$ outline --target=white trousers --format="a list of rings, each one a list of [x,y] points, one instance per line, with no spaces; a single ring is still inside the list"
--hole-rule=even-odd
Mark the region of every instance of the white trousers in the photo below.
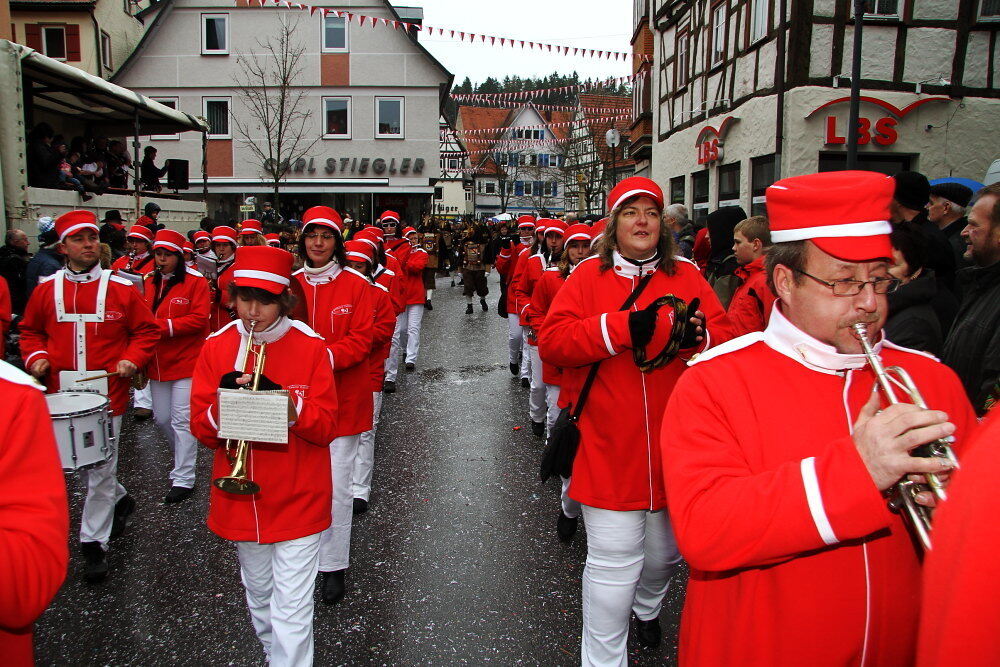
[[[80,542],[100,542],[103,548],[107,549],[113,521],[115,504],[127,494],[126,490],[117,480],[118,449],[122,418],[116,415],[112,419],[114,437],[109,444],[111,453],[110,459],[104,465],[79,472],[81,480],[88,487],[81,518]]]
[[[509,363],[522,366],[523,329],[516,314],[508,314],[507,318],[508,332],[509,358]]]
[[[389,355],[386,359],[384,366],[385,372],[385,381],[395,382],[397,376],[399,363],[399,349],[402,332],[406,326],[407,322],[407,311],[405,310],[397,315],[394,331],[392,336]]]
[[[198,444],[196,438],[191,434],[189,414],[192,377],[171,381],[150,381],[148,387],[152,395],[152,403],[155,421],[160,429],[166,436],[173,450],[174,466],[170,474],[172,486],[187,488],[193,488],[195,483],[196,456]]]
[[[272,667],[297,667],[313,665],[313,632],[314,592],[317,570],[320,534],[270,544],[260,544],[253,542],[237,542],[236,547],[241,569],[241,576],[254,629],[263,646],[267,663]]]
[[[560,385],[545,384],[546,421],[546,427],[550,433],[561,411],[558,405],[558,401],[560,390]]]
[[[561,481],[561,507],[563,514],[570,518],[577,518],[581,515],[582,507],[578,501],[574,500],[568,496],[568,490],[570,486],[571,478],[567,477],[560,477]]]
[[[680,558],[667,512],[631,511],[613,511],[583,505],[583,515],[587,530],[588,553],[583,576],[583,624],[581,660],[583,666],[627,667],[627,640],[630,610],[642,621],[658,618],[663,598]]]
[[[373,415],[373,428],[360,435],[359,443],[353,473],[353,498],[368,500],[370,496],[374,460],[376,431],[378,426],[383,394],[379,391],[373,393],[374,410]]]
[[[407,342],[405,359],[406,363],[416,363],[419,353],[421,326],[425,308],[423,304],[408,305],[406,309],[407,323]]]
[[[537,346],[527,344],[530,361],[529,415],[532,422],[545,422],[547,413],[545,384],[542,378],[542,367]]]
[[[331,464],[333,482],[332,525],[321,533],[319,552],[319,571],[329,572],[347,569],[349,565],[350,546],[353,512],[353,475],[360,435],[337,437],[330,446]]]
[[[521,379],[531,379],[531,361],[530,346],[527,341],[527,337],[523,331],[524,327],[522,327],[521,348],[522,348],[521,353],[520,371],[519,375]]]
[[[148,384],[147,387],[143,389],[135,389],[133,393],[133,407],[137,409],[151,409],[153,408],[151,387]]]

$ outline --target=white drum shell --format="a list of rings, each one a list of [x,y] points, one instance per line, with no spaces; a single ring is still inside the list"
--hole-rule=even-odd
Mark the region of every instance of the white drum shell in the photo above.
[[[112,420],[109,408],[110,402],[107,397],[93,392],[68,392],[47,393],[46,400],[49,408],[63,469],[67,471],[78,471],[102,465],[111,458]]]

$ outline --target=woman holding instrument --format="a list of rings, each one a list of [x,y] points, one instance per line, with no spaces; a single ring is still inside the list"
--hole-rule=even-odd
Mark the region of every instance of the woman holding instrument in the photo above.
[[[260,390],[284,390],[288,392],[288,444],[249,443],[246,465],[247,477],[260,487],[259,494],[234,495],[212,486],[207,527],[219,536],[235,542],[252,622],[270,666],[312,665],[313,647],[313,602],[321,533],[330,525],[331,479],[325,472],[329,463],[329,444],[336,434],[337,398],[330,354],[322,338],[302,322],[288,318],[295,301],[289,290],[293,257],[286,251],[265,246],[250,246],[240,250],[229,291],[238,318],[206,340],[196,364],[191,397],[192,431],[199,441],[215,451],[213,477],[229,476],[232,466],[223,440],[218,439],[218,389],[241,387],[255,382]],[[256,379],[248,371],[262,365]]]

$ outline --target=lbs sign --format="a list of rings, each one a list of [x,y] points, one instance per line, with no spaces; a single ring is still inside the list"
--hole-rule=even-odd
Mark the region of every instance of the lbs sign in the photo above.
[[[731,116],[724,119],[717,129],[709,125],[705,126],[699,133],[696,139],[697,155],[697,161],[699,165],[708,165],[720,161],[723,157],[723,145],[725,137],[730,127],[739,120]]]
[[[860,115],[858,122],[857,145],[862,146],[872,144],[883,147],[895,144],[899,138],[898,124],[912,111],[930,102],[951,102],[949,97],[932,97],[920,99],[901,109],[892,104],[881,99],[869,96],[861,96],[860,100],[879,109],[878,116]],[[834,115],[829,115],[825,117],[824,134],[824,145],[828,146],[845,145],[848,140],[847,122]],[[840,104],[849,104],[851,97],[841,97],[821,105],[805,116],[808,118],[829,107]]]

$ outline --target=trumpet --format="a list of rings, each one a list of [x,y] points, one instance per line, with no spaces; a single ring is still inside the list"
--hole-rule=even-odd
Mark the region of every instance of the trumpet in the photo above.
[[[250,442],[240,439],[236,444],[235,454],[228,457],[233,466],[229,475],[213,479],[213,484],[222,491],[239,495],[252,495],[260,492],[260,486],[248,477],[247,466],[247,461],[250,449]],[[266,343],[261,343],[257,350],[257,354],[250,384],[250,390],[257,391],[264,368],[266,357]],[[245,350],[245,357],[249,356],[253,350],[253,335],[257,322],[252,320]],[[227,440],[225,444],[227,453],[232,451],[231,441]]]
[[[938,475],[931,473],[925,475],[928,484],[914,482],[904,477],[888,491],[888,508],[901,515],[910,531],[926,551],[932,550],[931,534],[932,509],[918,504],[915,498],[919,492],[931,491],[938,500],[946,500],[946,492]],[[898,366],[885,367],[871,345],[866,323],[857,323],[852,326],[860,341],[867,360],[876,376],[878,385],[889,404],[897,404],[901,402],[896,394],[896,388],[908,395],[911,403],[923,409],[929,408],[912,378],[906,370]],[[948,462],[952,468],[958,468],[958,461],[949,443],[942,438],[915,448],[910,453],[914,456],[938,458]]]

